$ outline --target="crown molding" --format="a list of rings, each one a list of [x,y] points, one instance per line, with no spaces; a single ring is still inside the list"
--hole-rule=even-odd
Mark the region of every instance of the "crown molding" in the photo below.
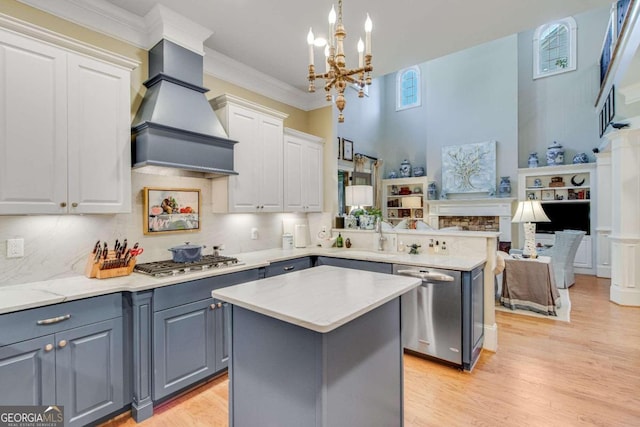
[[[17,0],[38,9],[146,50],[153,46],[158,40],[152,43],[155,20],[161,11],[152,13],[153,9],[144,17],[131,13],[104,0]],[[204,55],[204,72],[215,77],[267,97],[305,111],[326,107],[328,104],[323,93],[311,94],[261,72],[205,46],[203,50],[195,49]],[[170,10],[173,20],[173,26],[178,25],[177,32],[182,32],[184,28],[194,28],[195,22],[185,26],[186,18]],[[172,34],[170,41],[192,50],[191,43],[183,43],[174,39]],[[202,37],[204,27],[198,26],[193,38]]]
[[[212,76],[244,88],[288,105],[307,111],[326,106],[326,102],[323,96],[321,105],[314,101],[314,96],[257,70],[231,58],[215,50],[205,47],[204,68],[204,72]]]
[[[36,39],[64,49],[69,50],[99,59],[121,67],[130,71],[138,67],[141,63],[134,59],[93,46],[28,22],[0,13],[0,28]]]
[[[148,38],[143,18],[118,7],[104,0],[18,0],[19,2],[44,11],[58,17],[126,42],[140,48],[147,48]]]
[[[150,49],[163,39],[166,39],[183,47],[204,56],[204,41],[210,37],[213,31],[197,24],[174,11],[158,3],[143,17],[146,24],[147,39],[148,43],[145,49]]]

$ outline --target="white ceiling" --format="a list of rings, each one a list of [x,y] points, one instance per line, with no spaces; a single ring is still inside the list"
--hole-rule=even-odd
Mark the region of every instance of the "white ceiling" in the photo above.
[[[374,24],[372,39],[374,76],[379,76],[465,48],[536,27],[543,23],[597,7],[610,5],[612,0],[422,0],[398,0],[392,1],[370,0],[343,0],[344,25],[348,34],[345,47],[348,67],[357,65],[356,41],[362,36],[366,12],[370,14]],[[111,3],[142,17],[156,4],[160,3],[214,32],[206,42],[206,46],[266,74],[302,90],[306,90],[307,56],[306,35],[311,25],[316,36],[328,36],[327,16],[333,0],[303,1],[299,0],[107,0]],[[322,49],[316,48],[316,65],[323,59]]]

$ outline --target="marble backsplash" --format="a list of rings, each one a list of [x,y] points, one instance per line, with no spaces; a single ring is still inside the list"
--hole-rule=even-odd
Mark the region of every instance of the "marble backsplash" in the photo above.
[[[113,245],[116,239],[127,238],[130,245],[138,241],[145,251],[138,258],[138,262],[147,262],[172,258],[168,248],[187,242],[206,245],[205,253],[209,253],[212,245],[224,244],[223,255],[280,247],[284,219],[299,218],[306,221],[306,214],[211,214],[212,207],[211,180],[195,177],[156,175],[132,172],[132,212],[128,214],[94,215],[42,215],[0,216],[0,286],[10,285],[45,280],[83,273],[87,257],[97,240],[106,241]],[[149,236],[143,234],[143,187],[184,188],[200,188],[202,197],[201,231]],[[6,240],[10,238],[24,238],[24,258],[6,258]],[[251,240],[251,228],[257,228],[260,237],[256,240]]]

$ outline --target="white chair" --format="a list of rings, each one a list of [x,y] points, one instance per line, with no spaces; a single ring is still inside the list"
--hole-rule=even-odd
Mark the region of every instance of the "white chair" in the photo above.
[[[571,286],[575,283],[574,264],[576,253],[583,237],[586,233],[584,231],[572,230],[556,231],[554,245],[550,248],[539,251],[537,255],[550,256],[554,274],[555,281],[558,288],[567,288]]]

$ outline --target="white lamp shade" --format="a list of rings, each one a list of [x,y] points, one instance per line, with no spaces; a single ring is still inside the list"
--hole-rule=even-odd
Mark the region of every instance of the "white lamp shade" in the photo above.
[[[368,185],[352,185],[345,188],[345,199],[347,206],[373,206],[373,187]]]
[[[544,222],[552,222],[545,213],[541,205],[540,201],[536,200],[528,200],[526,201],[519,201],[517,209],[512,221],[514,223]]]

